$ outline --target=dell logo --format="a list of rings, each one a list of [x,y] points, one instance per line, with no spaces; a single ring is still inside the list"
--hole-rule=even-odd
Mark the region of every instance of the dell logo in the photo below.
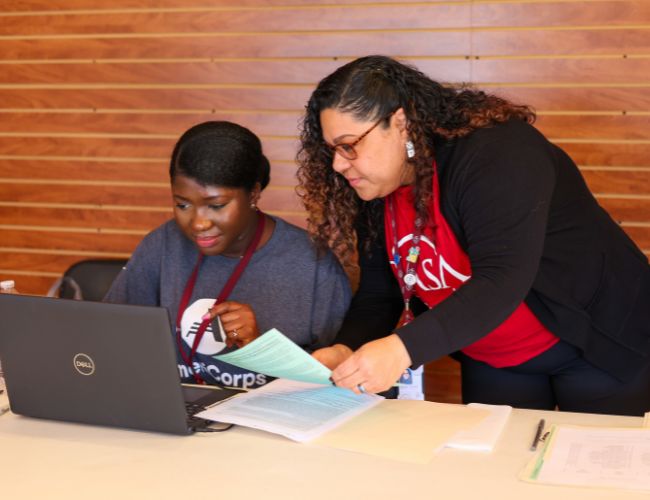
[[[77,372],[78,372],[82,375],[88,376],[93,374],[95,370],[95,365],[93,360],[87,354],[79,353],[74,356],[73,361],[73,365]]]

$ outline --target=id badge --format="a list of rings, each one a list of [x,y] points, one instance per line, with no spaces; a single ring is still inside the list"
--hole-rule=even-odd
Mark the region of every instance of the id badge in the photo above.
[[[416,369],[407,368],[398,381],[398,399],[420,400],[424,400],[423,383],[423,366],[420,366]]]

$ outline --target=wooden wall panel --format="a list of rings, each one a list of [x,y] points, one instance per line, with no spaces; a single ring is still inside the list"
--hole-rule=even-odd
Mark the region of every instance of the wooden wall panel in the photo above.
[[[621,225],[630,238],[634,240],[642,248],[650,248],[650,223],[646,222],[631,222],[625,223],[625,222]]]
[[[155,159],[160,162],[168,159],[172,151],[175,140],[171,136],[164,138],[154,135],[147,137],[114,137],[109,134],[98,136],[91,134],[51,134],[47,136],[26,133],[19,136],[0,135],[0,150],[8,156],[20,156],[33,155],[50,156],[111,158],[109,157]],[[265,152],[269,160],[288,160],[294,158],[298,142],[296,137],[289,138],[277,137],[262,137],[262,141]]]
[[[180,110],[197,110],[206,111],[222,109],[282,111],[295,106],[295,101],[306,102],[310,93],[308,85],[292,86],[211,86],[207,88],[190,85],[168,87],[151,85],[134,88],[104,87],[67,89],[22,87],[14,85],[14,88],[0,87],[0,109],[19,110],[35,109],[46,110],[52,109],[85,112],[89,111],[100,112],[106,109],[155,110],[163,109]]]
[[[338,57],[355,57],[359,46],[372,47],[374,53],[392,53],[417,56],[422,55],[421,47],[428,46],[428,56],[466,55],[471,53],[471,40],[466,32],[393,30],[389,31],[353,31],[269,33],[262,36],[258,33],[225,33],[217,32],[155,35],[123,36],[116,35],[109,38],[91,34],[74,38],[47,37],[22,39],[13,37],[0,38],[0,52],[6,60],[69,60],[70,52],[74,49],[74,59],[97,61],[123,59],[242,58],[253,60],[264,58],[310,58],[319,53],[324,45],[328,46],[327,58]],[[631,38],[628,33],[620,33],[622,37]]]
[[[6,229],[0,226],[0,240],[5,248],[23,249],[32,251],[36,250],[48,252],[53,251],[59,251],[71,254],[84,255],[91,249],[93,254],[112,255],[129,255],[135,248],[146,232],[135,230],[131,232],[106,231],[101,233],[94,229],[72,228],[59,228],[48,226],[10,226]],[[49,249],[42,249],[43,238],[47,238]]]
[[[427,400],[451,403],[461,403],[461,382],[459,374],[459,363],[451,358],[447,356],[429,363],[425,366],[424,382],[426,389]]]
[[[650,169],[626,169],[622,168],[608,169],[593,167],[588,169],[583,169],[582,173],[591,191],[596,194],[603,193],[612,193],[624,195],[632,195],[643,196],[650,191]]]
[[[273,33],[261,38],[258,33],[226,33],[190,34],[141,35],[137,38],[116,36],[109,38],[93,35],[73,39],[53,37],[23,39],[12,37],[0,38],[0,52],[5,60],[53,60],[64,61],[69,59],[70,52],[74,50],[74,59],[99,62],[117,59],[145,60],[160,59],[207,59],[244,58],[248,59],[312,57],[326,43],[328,47],[328,57],[351,58],[357,56],[359,45],[372,47],[374,53],[393,53],[405,57],[422,55],[422,47],[427,45],[427,56],[454,57],[555,56],[566,57],[582,57],[600,55],[612,56],[611,47],[617,46],[617,55],[645,55],[650,45],[648,37],[649,28],[641,26],[604,30],[593,29],[574,30],[538,29],[516,32],[518,43],[512,44],[513,30],[473,30],[470,35],[464,31],[415,31],[405,30],[381,31]]]
[[[180,113],[164,112],[149,113],[130,110],[109,113],[88,113],[83,116],[83,134],[106,134],[117,135],[122,134],[157,135],[171,136],[175,138],[188,128],[197,123],[213,120],[229,120],[254,129],[259,135],[295,136],[297,125],[301,115],[298,111],[259,112],[243,111],[187,112]],[[79,121],[80,117],[77,113],[44,113],[8,112],[0,114],[0,134],[19,131],[35,133],[80,133]]]
[[[0,35],[9,36],[71,36],[90,33],[117,34],[181,33],[242,32],[277,32],[296,31],[300,32],[340,30],[364,30],[371,26],[375,29],[385,30],[394,29],[431,29],[431,20],[435,19],[435,27],[439,29],[464,27],[470,25],[472,5],[466,2],[450,3],[417,4],[414,8],[405,8],[395,4],[376,5],[371,8],[361,5],[342,5],[335,8],[314,8],[314,6],[277,7],[261,5],[254,9],[211,8],[205,9],[176,9],[172,11],[146,11],[136,10],[128,12],[111,10],[100,13],[86,12],[82,15],[36,13],[31,16],[14,16],[11,21],[0,26]]]
[[[38,291],[42,290],[45,294],[60,275],[60,272],[53,272],[49,273],[45,272],[39,272],[35,274],[31,271],[26,271],[4,268],[0,263],[0,272],[6,273],[11,273],[12,279],[21,285],[18,289],[21,294],[24,291]]]
[[[511,2],[476,2],[473,7],[473,27],[507,26],[514,27],[549,26],[554,27],[570,26],[577,27],[596,25],[616,26],[639,25],[639,20],[646,19],[650,16],[650,4],[644,0],[630,1],[560,1],[531,2],[527,1]]]
[[[143,209],[137,210],[131,207],[117,210],[112,207],[108,209],[103,209],[88,205],[84,206],[40,204],[16,203],[0,201],[0,226],[7,227],[18,227],[33,226],[37,232],[39,227],[44,225],[62,228],[89,228],[101,232],[109,229],[126,231],[130,230],[145,231],[150,230],[171,217],[171,209]],[[43,232],[42,249],[50,248],[47,232]],[[5,271],[0,277],[4,279],[9,272]],[[88,252],[94,250],[92,246],[87,248]],[[63,273],[65,268],[58,270]],[[32,293],[39,293],[37,289]]]
[[[445,84],[473,84],[535,108],[539,116],[536,126],[574,158],[595,196],[645,252],[650,255],[650,2],[639,0],[446,0],[419,2],[404,0],[135,0],[111,0],[110,5],[96,0],[3,0],[0,11],[0,279],[14,277],[24,292],[44,293],[55,278],[73,261],[90,256],[127,256],[145,233],[171,216],[167,174],[169,152],[179,134],[196,122],[224,119],[239,122],[259,134],[272,165],[272,183],[263,195],[262,207],[304,227],[305,216],[294,190],[298,123],[311,90],[318,80],[341,64],[371,52],[401,57]],[[428,398],[459,401],[458,364],[445,357],[427,367]]]
[[[121,182],[129,184],[141,183],[168,183],[168,163],[164,160],[154,160],[147,163],[143,158],[137,161],[112,161],[113,159],[91,161],[83,160],[77,160],[66,157],[46,157],[35,155],[31,155],[23,158],[15,156],[7,158],[0,157],[0,178],[4,182],[16,179],[58,180],[63,179],[101,183],[111,181],[115,183]]]
[[[66,89],[51,88],[45,89],[14,86],[15,88],[0,87],[0,113],[4,109],[21,111],[36,110],[66,110],[82,112],[101,112],[109,110],[129,110],[141,112],[160,110],[196,110],[200,111],[223,110],[263,110],[274,112],[295,108],[300,109],[294,102],[306,102],[310,93],[310,85],[278,86],[225,87],[216,85],[209,88],[200,88],[190,85],[169,87],[143,86],[139,88],[84,88]],[[592,112],[646,113],[650,106],[650,84],[634,86],[616,85],[594,86],[587,84],[547,85],[522,84],[505,87],[501,84],[483,84],[482,88],[520,103],[531,103],[539,112],[550,111],[562,113]]]
[[[601,194],[596,196],[599,203],[604,209],[608,211],[613,218],[622,224],[630,222],[647,222],[647,213],[650,213],[650,198],[646,195]]]
[[[112,206],[167,207],[171,206],[168,184],[155,187],[96,184],[90,185],[85,184],[63,183],[52,184],[48,182],[39,183],[41,189],[35,191],[32,186],[26,183],[17,183],[8,182],[0,184],[0,198],[6,202],[37,203],[81,205],[92,205],[108,207]]]
[[[195,86],[212,85],[253,85],[275,84],[279,79],[287,85],[308,84],[318,81],[322,76],[332,72],[342,63],[338,61],[325,60],[298,62],[291,60],[265,61],[249,61],[243,60],[234,62],[215,61],[211,62],[191,62],[187,63],[173,62],[110,63],[22,64],[4,64],[0,76],[0,84],[8,88],[14,82],[19,81],[26,85],[60,88],[101,85],[105,86],[140,85],[176,85],[191,84]],[[463,59],[439,59],[428,62],[426,68],[429,73],[444,75],[454,81],[461,81],[469,76],[470,61]]]
[[[3,249],[0,253],[0,257],[4,265],[10,268],[18,268],[28,272],[37,273],[56,273],[59,269],[69,267],[83,256],[71,254],[59,254],[52,252],[47,254],[39,252],[31,252],[25,249],[18,251],[7,250]]]
[[[544,114],[539,116],[535,124],[546,136],[554,140],[569,139],[587,139],[596,142],[600,140],[643,141],[650,140],[650,114],[641,115],[617,114],[591,115],[588,120],[584,115],[577,114],[573,115],[564,114],[560,115],[554,114]]]
[[[101,183],[90,185],[84,184],[64,183],[50,184],[46,182],[39,183],[40,190],[35,190],[33,185],[25,183],[7,183],[0,183],[0,198],[5,203],[38,204],[98,207],[107,210],[123,208],[127,210],[131,208],[147,210],[151,208],[171,210],[172,204],[167,184],[153,187],[145,186],[106,185]],[[302,207],[293,188],[275,187],[271,186],[266,189],[260,202],[260,207],[267,210],[284,210],[300,212]]]
[[[303,61],[242,61],[228,62],[219,61],[211,62],[194,62],[186,63],[159,61],[155,63],[123,63],[19,65],[6,64],[6,76],[0,78],[0,82],[6,88],[11,88],[11,83],[17,79],[24,85],[45,88],[77,88],[89,86],[118,87],[125,85],[136,87],[143,84],[152,86],[190,84],[196,87],[207,85],[270,85],[280,81],[287,85],[306,84],[317,81],[322,75],[327,74],[337,68],[341,64],[333,60]]]
[[[612,56],[612,47],[616,48],[615,54],[625,55],[646,54],[650,48],[649,28],[645,26],[627,26],[622,28],[611,27],[606,30],[595,28],[585,28],[577,30],[569,28],[557,29],[537,29],[517,30],[515,34],[510,30],[483,30],[477,29],[472,31],[472,37],[473,55],[481,57],[490,56],[494,57],[515,56],[529,57],[533,56],[588,57],[599,55]],[[516,43],[512,43],[513,37],[516,37]]]
[[[109,9],[103,6],[96,0],[4,0],[3,8],[7,14],[20,15],[26,12],[36,12],[41,11],[56,12],[72,10],[90,10],[94,11],[124,9],[145,9],[151,11],[174,8],[182,8],[189,11],[187,0],[155,0],[155,5],[152,5],[152,0],[111,0]],[[221,8],[230,7],[243,7],[307,5],[313,5],[317,6],[323,4],[322,0],[192,0],[191,5],[193,9],[209,7],[217,7]],[[389,4],[410,3],[412,0],[330,0],[327,5],[368,4],[391,3]],[[473,0],[429,0],[429,3],[442,2],[468,2]]]
[[[650,167],[650,144],[648,141],[622,140],[609,140],[605,138],[598,141],[588,142],[580,140],[571,141],[567,139],[556,140],[555,142],[561,147],[580,165],[628,166],[646,167]]]
[[[569,116],[580,113],[584,121],[589,122],[593,113],[647,113],[650,108],[650,83],[647,82],[636,86],[607,84],[594,86],[589,82],[581,82],[573,84],[559,85],[548,84],[544,85],[526,84],[511,85],[501,84],[484,84],[483,88],[519,103],[528,103],[541,112],[551,112]]]
[[[25,133],[19,136],[0,135],[0,150],[7,155],[15,156],[30,155],[51,156],[100,157],[104,158],[114,156],[124,158],[155,158],[161,160],[168,158],[172,150],[174,142],[173,138],[160,139],[154,135],[146,138],[137,137],[125,138],[107,136],[97,137],[92,134],[77,134],[73,135],[53,134],[46,135]]]
[[[483,83],[500,83],[504,81],[515,84],[533,82],[537,85],[542,84],[571,84],[576,85],[582,78],[586,78],[590,85],[609,84],[642,85],[646,84],[650,73],[650,64],[647,58],[624,58],[618,55],[615,59],[602,57],[579,59],[575,58],[503,59],[478,59],[473,61],[472,72],[472,80]]]
[[[116,186],[123,185],[162,185],[167,186],[169,182],[167,160],[152,160],[148,162],[144,159],[133,161],[112,161],[112,159],[93,161],[78,160],[67,157],[50,158],[29,156],[22,159],[12,158],[3,160],[0,156],[0,182],[5,182],[17,179],[59,180],[65,178],[81,186],[86,185],[85,189],[92,189],[92,184],[100,184],[104,185],[109,182]],[[291,160],[275,160],[271,174],[270,186],[291,186],[295,184],[296,164]]]

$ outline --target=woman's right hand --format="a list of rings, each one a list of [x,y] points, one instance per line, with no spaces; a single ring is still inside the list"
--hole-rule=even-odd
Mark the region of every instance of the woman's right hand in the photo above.
[[[261,334],[258,328],[254,311],[250,305],[232,301],[226,301],[210,308],[208,312],[202,318],[202,320],[210,319],[210,321],[214,320],[217,316],[219,317],[226,337],[225,340],[227,347],[231,347],[235,345],[240,348],[255,340]]]
[[[394,334],[366,343],[350,356],[332,372],[331,379],[337,386],[350,389],[357,393],[376,393],[388,390],[400,377],[405,370],[412,364],[410,356],[405,346],[399,336]]]
[[[350,348],[342,344],[334,344],[334,345],[316,350],[312,354],[313,357],[331,370],[335,369],[340,364],[351,356],[353,352]]]

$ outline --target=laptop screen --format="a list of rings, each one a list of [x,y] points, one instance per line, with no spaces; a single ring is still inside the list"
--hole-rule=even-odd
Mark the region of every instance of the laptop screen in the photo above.
[[[187,422],[184,397],[178,373],[173,335],[167,310],[163,308],[60,299],[23,295],[0,294],[0,354],[11,408],[14,413],[33,417],[187,435],[193,431]],[[231,396],[231,391],[223,391],[223,397]]]

